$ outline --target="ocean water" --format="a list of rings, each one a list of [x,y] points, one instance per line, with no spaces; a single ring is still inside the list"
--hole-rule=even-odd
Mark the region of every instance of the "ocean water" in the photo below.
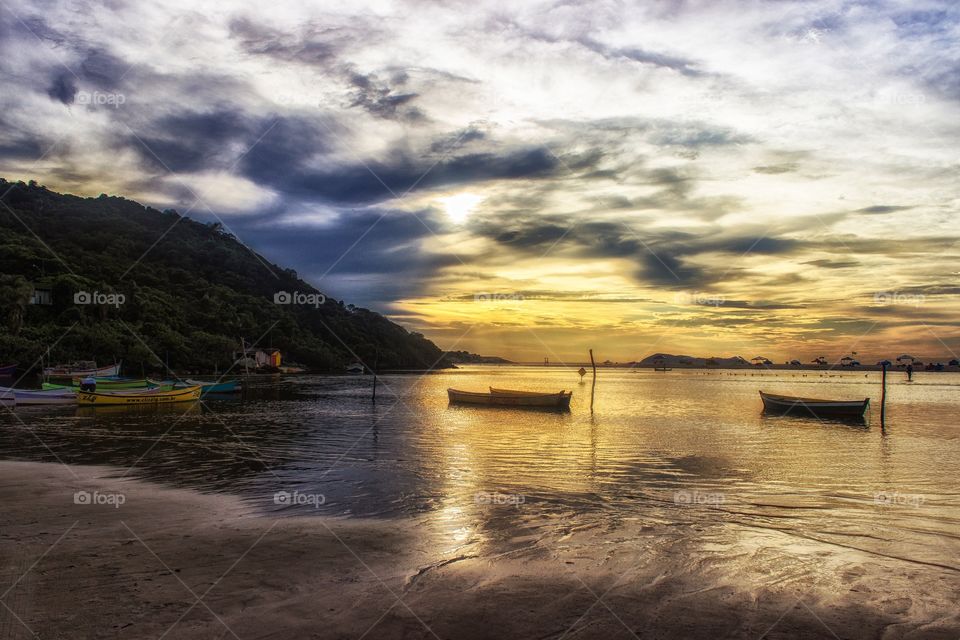
[[[256,379],[241,398],[153,409],[18,408],[13,414],[0,410],[0,458],[111,466],[117,477],[140,478],[171,486],[240,495],[253,510],[276,516],[367,518],[413,522],[436,541],[438,556],[468,549],[479,556],[568,545],[580,530],[598,532],[606,542],[673,527],[703,554],[743,553],[755,565],[759,548],[806,549],[811,545],[860,554],[888,567],[904,566],[932,572],[960,570],[960,374],[919,372],[909,384],[899,372],[889,376],[885,427],[879,425],[879,372],[679,371],[664,372],[600,369],[591,410],[590,375],[581,384],[575,370],[555,367],[475,366],[447,372],[382,376],[375,405],[370,398],[371,377],[310,376]],[[760,391],[826,398],[871,398],[873,407],[862,425],[762,414]],[[447,387],[484,391],[488,385],[536,390],[573,389],[571,411],[562,413],[448,405]],[[604,554],[593,537],[582,553]]]

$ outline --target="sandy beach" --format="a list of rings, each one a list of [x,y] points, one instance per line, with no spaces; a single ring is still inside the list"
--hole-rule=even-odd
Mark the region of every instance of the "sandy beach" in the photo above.
[[[3,638],[118,638],[631,638],[957,638],[960,618],[950,600],[960,582],[955,571],[910,565],[895,575],[874,566],[870,556],[797,540],[789,556],[777,551],[776,532],[758,532],[753,548],[726,548],[721,556],[743,556],[731,563],[714,564],[709,553],[696,553],[667,526],[642,527],[639,535],[619,538],[602,531],[571,531],[569,537],[587,545],[606,545],[606,553],[580,558],[577,545],[540,546],[535,540],[517,552],[490,556],[436,550],[418,530],[418,523],[309,517],[264,517],[236,498],[110,478],[117,471],[102,467],[4,461],[0,466],[0,498],[4,506],[0,544],[3,584],[0,630]],[[89,492],[88,504],[75,503],[77,492]]]

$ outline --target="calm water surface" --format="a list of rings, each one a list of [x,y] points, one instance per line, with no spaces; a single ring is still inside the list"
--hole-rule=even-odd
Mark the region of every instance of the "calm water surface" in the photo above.
[[[310,376],[257,380],[239,400],[208,400],[201,405],[146,409],[17,408],[15,415],[0,411],[0,458],[114,466],[117,476],[143,478],[177,487],[241,495],[256,509],[280,515],[329,515],[417,520],[453,548],[469,546],[492,553],[538,544],[560,544],[573,532],[584,529],[643,531],[643,527],[679,524],[735,533],[738,542],[773,531],[919,566],[960,567],[960,474],[960,373],[918,373],[911,384],[895,373],[889,384],[885,430],[879,424],[879,373],[600,370],[591,415],[589,374],[584,385],[573,370],[537,367],[474,367],[427,375],[389,375],[382,378],[375,407],[370,401],[370,377]],[[763,415],[758,390],[816,397],[871,398],[874,408],[863,426]],[[574,389],[570,413],[447,406],[447,387],[482,390],[489,385],[543,390]],[[323,495],[322,506],[275,504],[276,491]]]

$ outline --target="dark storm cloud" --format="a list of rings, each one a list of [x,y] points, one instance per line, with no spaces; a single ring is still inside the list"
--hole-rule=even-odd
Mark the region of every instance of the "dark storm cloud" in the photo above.
[[[302,198],[312,198],[343,204],[376,202],[402,195],[410,189],[421,189],[499,179],[503,180],[544,177],[561,172],[563,168],[555,157],[542,147],[520,149],[502,154],[473,153],[442,160],[433,165],[422,158],[399,153],[388,160],[361,164],[345,164],[324,170],[313,169],[304,163],[303,153],[312,149],[300,139],[275,138],[272,131],[243,159],[242,168],[247,176],[280,191]]]
[[[208,112],[189,111],[179,112],[163,116],[138,131],[125,135],[125,143],[137,152],[146,164],[158,169],[189,173],[222,167],[230,160],[230,144],[234,142],[253,143],[257,124],[242,112],[223,108]]]
[[[78,74],[87,82],[100,89],[112,89],[117,87],[127,73],[131,71],[131,65],[106,50],[91,50],[79,66]]]
[[[49,97],[66,105],[72,104],[78,91],[78,88],[74,78],[67,70],[56,74],[47,90]]]
[[[346,34],[337,29],[321,30],[308,29],[300,34],[291,34],[268,27],[261,22],[245,18],[237,18],[229,22],[230,35],[244,52],[251,55],[264,55],[288,62],[297,62],[309,64],[326,63],[334,58],[338,50],[341,36]]]
[[[418,93],[399,90],[408,80],[406,73],[394,73],[390,81],[385,81],[375,74],[363,74],[351,69],[346,74],[352,87],[350,107],[359,107],[378,117],[390,119],[396,119],[412,122],[424,120],[425,116],[419,108],[409,104],[418,97]]]
[[[243,237],[251,239],[259,252],[269,255],[283,255],[285,263],[296,265],[299,272],[327,294],[361,304],[386,304],[400,297],[414,297],[428,291],[429,281],[440,269],[463,264],[455,254],[456,247],[437,246],[433,239],[442,229],[443,221],[434,217],[428,210],[412,213],[377,210],[343,211],[333,220],[321,226],[286,225],[246,219],[231,220],[231,227]],[[437,249],[432,252],[424,252],[420,246],[425,240]]]

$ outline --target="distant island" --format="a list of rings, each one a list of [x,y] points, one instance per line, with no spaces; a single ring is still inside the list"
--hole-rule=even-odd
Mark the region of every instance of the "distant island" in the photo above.
[[[463,352],[446,353],[421,334],[409,331],[378,313],[327,297],[292,271],[275,265],[250,250],[217,223],[205,224],[179,215],[175,210],[159,211],[121,197],[102,195],[92,199],[57,193],[35,183],[0,181],[4,205],[0,209],[0,296],[4,329],[0,334],[0,363],[19,362],[22,368],[38,369],[41,363],[90,359],[106,364],[122,359],[127,372],[156,371],[167,365],[175,371],[226,371],[236,360],[238,350],[252,347],[280,351],[284,360],[314,371],[341,371],[358,359],[370,367],[378,358],[381,369],[450,368],[457,362],[485,362],[489,360]]]
[[[800,370],[822,370],[826,369],[861,370],[881,370],[881,363],[862,363],[849,356],[839,359],[835,364],[819,358],[806,363],[796,359],[782,363],[776,363],[766,358],[758,357],[748,360],[740,356],[724,357],[703,357],[662,353],[656,353],[641,360],[623,365],[644,368],[734,369],[753,368]],[[955,359],[925,363],[919,359],[908,356],[902,356],[890,360],[888,367],[902,369],[911,364],[918,370],[955,371],[960,370],[960,363]]]
[[[496,356],[484,356],[471,353],[464,351],[447,351],[445,354],[448,360],[455,364],[513,364],[512,361]]]

